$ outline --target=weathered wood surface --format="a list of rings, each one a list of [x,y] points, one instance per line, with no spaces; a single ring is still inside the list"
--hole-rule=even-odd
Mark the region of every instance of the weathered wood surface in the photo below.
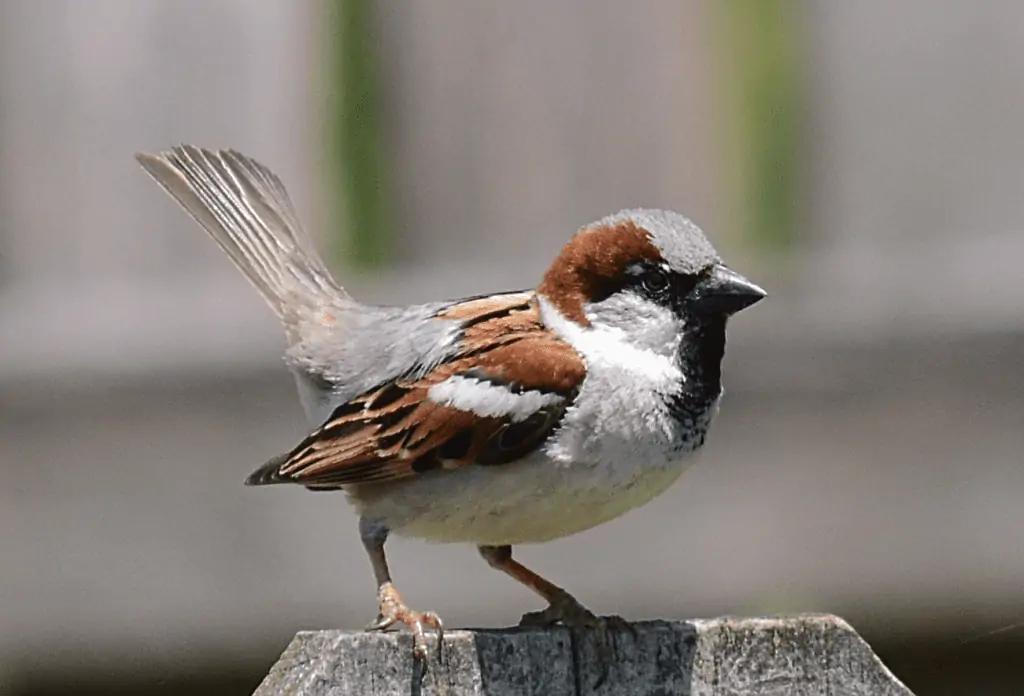
[[[316,696],[421,694],[425,696],[580,696],[584,695],[733,696],[913,696],[879,660],[865,641],[842,619],[824,614],[781,618],[725,618],[679,622],[660,621],[637,623],[635,636],[616,634],[616,657],[603,684],[594,689],[599,673],[593,639],[586,637],[577,643],[566,629],[459,630],[446,633],[442,660],[433,659],[422,680],[413,663],[408,633],[375,634],[344,631],[299,632],[257,690],[255,696]]]

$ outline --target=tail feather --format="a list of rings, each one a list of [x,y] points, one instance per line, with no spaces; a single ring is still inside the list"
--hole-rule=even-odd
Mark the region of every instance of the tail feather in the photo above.
[[[286,189],[277,176],[266,167],[233,150],[212,151],[188,145],[183,145],[158,155],[139,153],[135,157],[151,177],[163,188],[201,225],[261,294],[279,318],[287,322],[293,305],[318,303],[350,299],[343,289],[334,281],[308,235],[302,227]]]

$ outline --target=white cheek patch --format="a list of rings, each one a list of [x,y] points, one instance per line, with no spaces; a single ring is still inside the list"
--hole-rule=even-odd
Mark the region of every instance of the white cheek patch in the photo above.
[[[557,334],[573,346],[586,359],[589,369],[600,368],[610,368],[628,372],[649,383],[658,386],[671,386],[686,380],[673,358],[648,349],[637,347],[621,329],[605,326],[585,328],[565,318],[546,298],[540,297],[539,301],[542,321]]]
[[[433,386],[428,390],[428,397],[431,401],[461,410],[471,412],[482,417],[509,417],[514,422],[521,422],[543,408],[559,403],[563,400],[560,395],[533,390],[517,393],[504,386],[468,377],[455,375]]]

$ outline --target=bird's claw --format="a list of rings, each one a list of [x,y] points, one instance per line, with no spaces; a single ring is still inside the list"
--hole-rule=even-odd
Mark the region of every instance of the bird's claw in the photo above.
[[[600,624],[600,619],[584,607],[569,594],[565,593],[561,595],[546,608],[541,611],[525,613],[522,617],[519,625],[523,627],[544,627],[560,623],[569,628],[575,629],[598,628]]]
[[[608,615],[599,618],[605,625],[606,629],[614,633],[628,633],[635,642],[638,638],[638,632],[633,624],[621,616],[617,615]]]
[[[431,611],[425,612],[414,611],[405,605],[398,592],[391,583],[386,583],[380,587],[378,596],[379,610],[378,617],[365,628],[371,631],[384,631],[398,623],[406,625],[413,635],[414,657],[418,660],[425,661],[429,653],[425,627],[433,629],[437,636],[438,646],[438,657],[440,661],[443,642],[443,624],[437,613]]]
[[[597,688],[605,682],[609,673],[609,666],[615,659],[616,648],[614,634],[620,632],[628,633],[635,640],[637,636],[636,630],[630,623],[620,616],[599,617],[588,610],[569,594],[562,594],[544,610],[523,614],[519,625],[523,627],[544,627],[560,623],[578,635],[587,631],[592,631],[596,640],[599,676],[592,688]]]

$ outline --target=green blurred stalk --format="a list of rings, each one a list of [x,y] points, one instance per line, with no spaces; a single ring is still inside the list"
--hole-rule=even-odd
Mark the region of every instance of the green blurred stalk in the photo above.
[[[786,0],[713,0],[719,28],[719,39],[727,68],[721,79],[728,93],[726,142],[732,164],[730,192],[738,192],[742,203],[739,224],[745,238],[752,240],[759,248],[787,250],[800,239],[800,185],[803,161],[800,138],[804,106],[803,37],[798,19],[803,4]]]
[[[386,264],[392,256],[393,238],[388,218],[388,197],[381,118],[381,92],[373,13],[375,4],[370,0],[331,0],[329,10],[332,67],[339,86],[331,107],[334,129],[331,158],[341,189],[340,219],[342,223],[341,254],[345,262],[356,267],[373,267]]]

